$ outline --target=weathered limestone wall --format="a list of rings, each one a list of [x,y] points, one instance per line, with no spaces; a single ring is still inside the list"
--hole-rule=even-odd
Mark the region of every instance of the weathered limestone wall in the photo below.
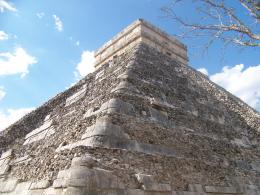
[[[141,19],[139,19],[127,27],[119,33],[95,52],[95,57],[96,61],[95,65],[97,69],[101,64],[103,64],[112,60],[132,47],[133,47],[140,43],[140,42],[145,43],[150,46],[167,55],[181,63],[187,65],[188,61],[187,50],[186,46],[173,37],[167,34],[161,30],[147,22]]]
[[[95,72],[87,76],[73,87],[58,95],[17,122],[0,133],[0,194],[11,195],[60,195],[81,195],[85,194],[98,195],[200,195],[246,195],[260,195],[260,114],[240,100],[212,82],[205,76],[187,65],[186,47],[179,42],[143,20],[138,20],[120,33],[96,52],[97,63]]]
[[[93,73],[82,80],[74,87],[60,94],[19,121],[4,131],[0,140],[3,153],[0,159],[0,194],[39,194],[43,195],[70,194],[107,194],[140,195],[169,194],[173,195],[230,194],[259,194],[260,189],[259,114],[240,100],[208,80],[205,76],[189,67],[181,64],[154,48],[144,43],[128,49],[111,62],[104,64]]]

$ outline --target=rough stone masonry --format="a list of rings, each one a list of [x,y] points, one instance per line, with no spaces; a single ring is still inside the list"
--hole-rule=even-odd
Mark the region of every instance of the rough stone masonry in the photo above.
[[[260,195],[260,114],[240,100],[209,80],[206,76],[187,65],[188,61],[186,47],[182,43],[143,20],[137,20],[98,50],[96,54],[96,71],[88,75],[71,88],[59,94],[0,133],[0,194],[7,195],[218,195]]]

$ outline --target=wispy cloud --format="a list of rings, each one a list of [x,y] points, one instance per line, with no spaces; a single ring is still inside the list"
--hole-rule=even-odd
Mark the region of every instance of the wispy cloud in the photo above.
[[[43,12],[38,12],[40,13],[36,13],[36,16],[40,19],[42,19],[45,15],[45,13]]]
[[[0,86],[0,100],[1,100],[5,97],[6,93],[3,86]]]
[[[81,61],[76,65],[76,69],[75,73],[77,77],[81,77],[80,78],[85,76],[89,73],[90,73],[94,71],[94,64],[95,60],[94,55],[94,51],[90,51],[86,50],[87,51],[83,51],[81,57]]]
[[[14,12],[18,11],[17,10],[14,6],[14,5],[11,4],[13,3],[8,2],[5,0],[0,0],[0,12],[4,12],[6,10]]]
[[[35,109],[36,108],[30,107],[32,108],[27,108],[13,109],[9,109],[6,111],[1,111],[0,109],[0,131],[3,130],[21,118],[26,114]]]
[[[58,16],[54,14],[53,16],[55,24],[55,27],[60,33],[63,29],[63,24],[61,20]]]
[[[3,31],[0,31],[0,41],[3,40],[8,40],[9,37],[8,34]]]
[[[19,47],[15,49],[14,53],[7,52],[5,53],[0,53],[0,76],[2,75],[6,75],[21,74],[22,77],[26,75],[29,71],[29,66],[33,64],[37,63],[37,62],[36,58],[28,54],[25,49]]]
[[[212,81],[218,84],[224,88],[228,91],[237,96],[254,108],[260,112],[260,65],[252,66],[246,68],[245,69],[243,64],[239,64],[232,67],[226,67],[228,66],[223,67],[222,71],[214,74],[209,77]]]
[[[76,46],[79,46],[80,45],[80,41],[79,40],[75,40],[71,35],[69,38],[70,42]]]

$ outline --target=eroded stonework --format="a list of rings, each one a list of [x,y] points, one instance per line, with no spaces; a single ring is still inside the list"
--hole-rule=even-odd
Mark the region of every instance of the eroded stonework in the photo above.
[[[260,114],[243,102],[209,80],[206,76],[146,43],[142,42],[134,46],[128,48],[115,59],[100,65],[94,73],[88,75],[71,88],[58,95],[5,130],[0,133],[0,194],[11,195],[81,195],[85,194],[96,195],[223,195],[260,194],[260,118]]]

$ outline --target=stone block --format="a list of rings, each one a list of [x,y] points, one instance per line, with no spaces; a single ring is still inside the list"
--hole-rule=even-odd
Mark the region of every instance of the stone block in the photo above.
[[[126,149],[134,151],[141,152],[149,154],[161,154],[169,156],[173,156],[174,157],[176,156],[175,152],[172,148],[164,146],[165,145],[156,145],[150,144],[140,143],[134,140],[131,140],[127,145]]]
[[[99,170],[95,170],[95,181],[94,185],[98,187],[98,188],[105,189],[124,189],[125,187],[125,186],[120,180],[117,176],[113,175],[113,172],[101,169],[97,169]]]
[[[90,117],[94,115],[96,115],[102,112],[113,113],[120,113],[128,115],[133,115],[135,114],[133,105],[129,103],[125,102],[118,98],[114,98],[112,99],[111,99],[101,105],[100,108],[96,109],[95,108],[91,108],[85,113],[84,117],[86,118]]]
[[[95,136],[107,136],[116,137],[124,139],[128,139],[129,138],[122,130],[120,126],[112,124],[113,123],[108,122],[106,117],[103,118],[99,118],[96,122],[97,123],[87,128],[85,134],[84,133],[81,139],[84,139]]]
[[[234,187],[228,187],[212,186],[205,186],[205,192],[210,193],[217,193],[230,194],[243,193],[243,191],[241,191]]]
[[[31,185],[32,182],[20,182],[22,183],[18,183],[15,189],[11,194],[16,195],[27,195],[29,193],[29,189]]]
[[[64,189],[56,189],[51,187],[51,188],[46,189],[44,190],[42,195],[63,195],[64,193]]]
[[[30,156],[26,155],[27,156],[20,157],[11,161],[11,165],[16,165],[22,163],[27,162],[31,160]]]
[[[102,71],[97,72],[95,76],[95,80],[97,80],[103,76],[105,72],[103,71],[105,70],[100,70]]]
[[[149,109],[150,111],[151,118],[152,120],[165,124],[163,123],[167,123],[168,119],[168,117],[167,112],[160,110],[150,107]]]
[[[0,175],[2,175],[6,174],[9,170],[10,166],[9,165],[11,159],[12,153],[12,149],[7,150],[6,152],[2,153],[0,160]]]
[[[47,129],[42,131],[41,132],[30,137],[26,139],[26,140],[23,145],[26,145],[40,140],[44,139],[47,134],[48,130]]]
[[[102,189],[121,189],[125,187],[119,180],[116,176],[113,175],[113,172],[101,169],[88,169],[87,167],[81,166],[79,167],[73,167],[71,168],[66,176],[67,178],[56,179],[53,184],[54,188],[59,188],[68,186],[77,187],[82,187],[86,186],[90,188],[91,189],[97,189],[95,188]]]
[[[260,172],[260,164],[258,163],[251,163],[251,165],[252,169],[258,172]]]
[[[68,186],[68,179],[64,178],[60,179],[58,179],[54,180],[53,184],[53,188],[64,188]]]
[[[50,181],[46,180],[40,180],[42,181],[33,182],[30,187],[30,190],[41,189],[45,189],[49,187],[50,185]]]
[[[129,92],[131,90],[135,90],[135,88],[130,82],[126,81],[125,82],[124,80],[120,82],[116,87],[111,90],[111,93],[118,92],[122,92],[120,91],[127,90]]]
[[[115,112],[124,114],[129,115],[134,115],[134,109],[132,104],[125,102],[122,100],[118,98],[112,98],[114,99],[110,99],[107,103],[107,107],[103,106],[101,106],[102,111],[103,110],[107,110],[109,114],[110,113],[115,113]]]
[[[146,195],[145,192],[145,191],[138,189],[128,189],[127,191],[126,189],[125,195]]]
[[[27,138],[34,136],[47,129],[51,126],[52,122],[52,120],[47,120],[49,121],[46,121],[39,127],[35,129],[26,135],[25,139],[29,139]]]
[[[85,96],[86,90],[86,86],[84,85],[81,89],[66,99],[66,102],[65,107],[70,105],[74,103],[75,102],[76,102]]]
[[[36,190],[32,190],[28,191],[28,194],[26,195],[43,195],[44,190],[43,189],[40,189]]]
[[[259,188],[257,185],[245,185],[246,189],[251,190],[260,190],[260,186]],[[259,183],[259,185],[260,185],[260,184]]]
[[[69,169],[65,169],[67,170],[62,170],[58,172],[57,179],[68,178],[69,176]]]
[[[83,188],[73,187],[68,187],[65,191],[64,189],[64,194],[62,195],[84,195],[88,194],[84,188],[82,189]]]
[[[244,143],[246,142],[242,139],[238,139],[236,138],[233,140],[231,140],[231,143],[242,147],[248,148],[251,146],[247,144],[249,143]]]
[[[2,153],[0,160],[3,159],[8,158],[12,155],[12,151],[14,150],[10,149],[8,150],[7,151]]]
[[[9,179],[4,182],[1,182],[0,191],[0,192],[5,193],[11,192],[14,191],[18,183],[18,180],[16,179]]]
[[[0,175],[2,175],[6,174],[9,170],[10,169],[9,162],[10,160],[5,159],[1,166],[0,167]]]
[[[51,115],[49,114],[45,117],[44,121],[48,121],[51,117]]]
[[[73,167],[80,166],[84,166],[89,168],[93,168],[97,163],[97,160],[89,155],[85,155],[81,157],[77,157],[73,158],[71,166]]]
[[[188,190],[192,192],[204,192],[204,190],[202,186],[203,185],[197,184],[189,184],[188,186]]]
[[[197,192],[183,191],[172,191],[172,195],[208,195],[206,193],[202,192]]]
[[[53,134],[55,133],[55,131],[54,127],[50,127],[47,132],[46,137],[48,137]]]
[[[6,159],[0,159],[0,167],[4,164],[5,160]]]
[[[52,120],[50,119],[51,120],[44,121],[44,123],[39,127],[35,129],[26,135],[25,139],[26,139],[23,145],[26,145],[31,143],[34,142],[38,141],[55,133],[55,129],[51,126],[52,124]]]
[[[171,185],[169,184],[163,184],[159,183],[154,180],[153,176],[149,175],[141,174],[139,173],[135,175],[138,181],[142,186],[142,189],[148,191],[155,191],[166,192],[171,191]]]
[[[74,187],[85,187],[89,186],[90,182],[91,182],[91,178],[82,178],[76,179],[78,178],[71,178],[73,179],[68,179],[67,182],[67,186]]]
[[[257,190],[250,189],[252,190],[246,190],[245,193],[247,195],[260,195],[260,189],[259,191]]]
[[[88,179],[92,178],[93,180],[94,173],[95,172],[91,171],[92,170],[85,167],[71,167],[73,168],[69,169],[69,177],[67,178],[72,179]]]

